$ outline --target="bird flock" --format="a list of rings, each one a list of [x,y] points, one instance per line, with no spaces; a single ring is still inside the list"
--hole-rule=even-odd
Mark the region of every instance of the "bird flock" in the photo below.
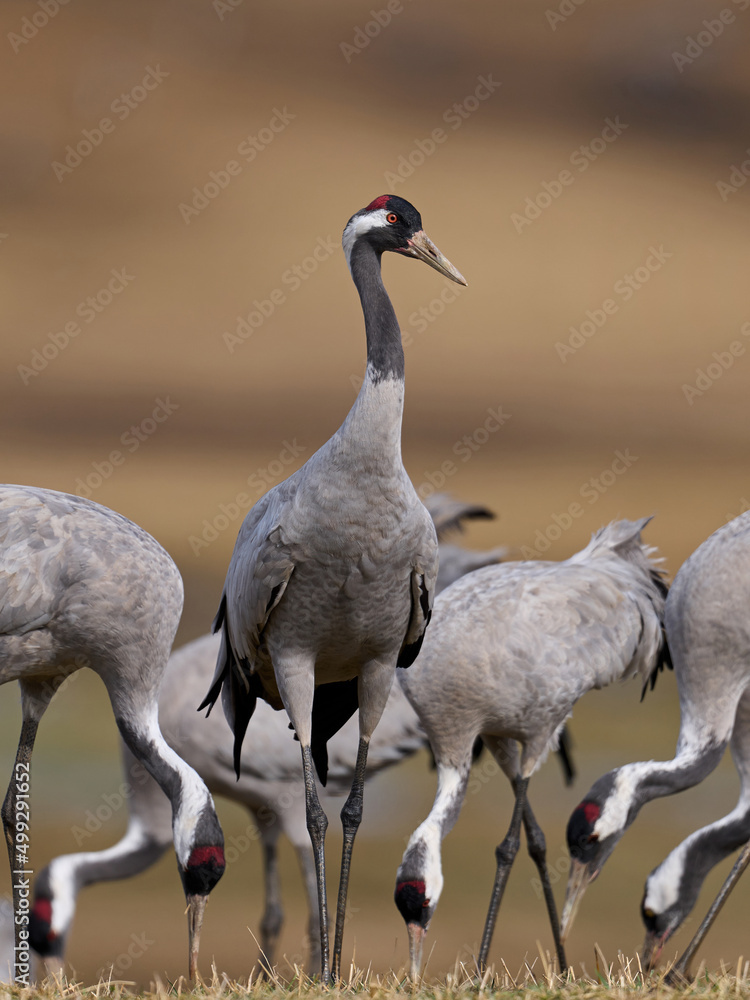
[[[424,941],[443,889],[441,844],[460,814],[477,748],[489,751],[511,784],[515,801],[508,827],[495,850],[496,870],[476,966],[485,970],[503,895],[523,834],[539,876],[559,970],[567,970],[565,944],[584,893],[646,802],[700,783],[717,766],[729,744],[741,779],[740,799],[733,812],[688,836],[647,878],[640,912],[647,932],[641,961],[649,969],[693,908],[710,868],[750,840],[750,629],[745,612],[750,582],[750,513],[723,525],[688,558],[668,590],[658,553],[641,538],[649,519],[615,521],[596,532],[587,546],[564,561],[506,561],[504,548],[476,554],[444,541],[446,532],[490,511],[437,495],[426,509],[401,460],[404,357],[398,321],[381,277],[381,257],[389,251],[420,260],[459,285],[467,282],[424,233],[419,212],[403,198],[383,194],[350,218],[341,242],[364,315],[368,363],[360,392],[340,428],[304,465],[258,500],[240,527],[212,632],[172,653],[183,600],[182,580],[171,558],[151,536],[123,516],[87,499],[30,486],[0,486],[0,682],[19,681],[23,724],[2,815],[11,873],[14,953],[6,973],[28,983],[31,949],[47,972],[61,972],[79,890],[100,880],[130,877],[148,868],[173,844],[187,904],[189,976],[197,978],[200,936],[208,896],[224,872],[228,858],[212,795],[224,796],[248,808],[263,847],[265,906],[260,929],[260,968],[272,970],[283,920],[277,847],[283,832],[296,850],[309,901],[309,965],[325,983],[339,980],[353,846],[363,816],[365,780],[429,745],[436,765],[437,789],[430,813],[409,838],[396,875],[394,902],[407,927],[410,978],[420,978]],[[133,786],[126,834],[110,849],[54,857],[34,880],[33,899],[18,874],[28,868],[31,757],[39,721],[63,679],[87,666],[105,683],[120,736],[126,776],[143,767],[148,776]],[[637,676],[645,691],[665,666],[674,668],[682,714],[674,759],[624,764],[598,779],[569,818],[567,836],[571,867],[560,919],[546,862],[545,837],[531,809],[529,782],[551,750],[559,749],[570,772],[564,726],[580,696],[621,679]],[[324,803],[348,789],[341,815],[343,842],[333,939],[329,942]],[[706,919],[671,974],[683,976],[721,905],[750,859],[745,850]]]

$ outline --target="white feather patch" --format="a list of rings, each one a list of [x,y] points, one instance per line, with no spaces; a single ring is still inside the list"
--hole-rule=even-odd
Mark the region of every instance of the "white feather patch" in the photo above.
[[[354,244],[359,237],[374,228],[383,228],[388,226],[386,208],[382,208],[371,212],[357,215],[351,219],[344,231],[342,238],[342,244],[348,265],[351,270],[351,255]]]

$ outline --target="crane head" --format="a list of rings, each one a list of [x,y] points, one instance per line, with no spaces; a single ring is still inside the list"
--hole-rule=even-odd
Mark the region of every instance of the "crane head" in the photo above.
[[[641,954],[642,968],[649,970],[655,966],[666,942],[680,926],[695,904],[703,881],[702,873],[690,869],[686,864],[687,854],[681,844],[658,866],[651,872],[646,882],[641,908],[641,916],[647,932]]]
[[[37,884],[35,891],[33,904],[29,913],[29,944],[42,961],[48,974],[58,974],[62,973],[67,930],[61,931],[53,929],[53,898],[49,892],[41,892]]]
[[[425,234],[419,212],[406,200],[394,195],[383,195],[373,200],[369,205],[352,216],[344,230],[342,243],[351,270],[353,258],[361,245],[366,244],[379,255],[388,251],[396,252],[423,261],[451,280],[462,285],[468,284],[461,274],[447,259]]]
[[[424,937],[437,904],[437,897],[433,899],[428,897],[425,881],[420,879],[397,880],[394,896],[395,903],[406,923],[409,942],[410,966],[410,978],[415,982],[419,977],[421,968]]]
[[[586,797],[574,810],[567,826],[566,837],[571,860],[564,904],[561,919],[561,942],[566,940],[583,896],[588,886],[597,876],[635,814],[631,809],[630,795],[622,795],[623,789],[615,783],[616,771],[603,776],[592,787]]]
[[[180,865],[180,872],[186,897],[189,935],[189,974],[191,979],[195,980],[197,975],[197,964],[203,918],[209,894],[224,873],[225,861],[223,846],[210,845],[194,847],[184,868]]]

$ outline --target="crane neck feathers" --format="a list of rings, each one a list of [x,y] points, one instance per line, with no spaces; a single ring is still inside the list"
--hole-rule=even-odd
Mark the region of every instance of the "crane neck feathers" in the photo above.
[[[356,239],[348,256],[352,277],[360,297],[365,323],[367,345],[368,375],[374,383],[387,379],[395,379],[403,381],[405,372],[404,357],[399,325],[391,302],[382,280],[381,269],[381,255],[364,240]]]

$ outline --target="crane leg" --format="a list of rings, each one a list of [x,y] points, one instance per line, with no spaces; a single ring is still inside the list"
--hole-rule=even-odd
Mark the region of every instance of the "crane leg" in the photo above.
[[[278,862],[278,844],[279,830],[278,821],[276,820],[270,825],[258,824],[261,832],[263,852],[265,906],[260,926],[261,938],[261,952],[259,960],[264,977],[269,975],[273,967],[277,947],[284,919],[282,904],[280,876]]]
[[[341,817],[344,835],[336,919],[332,972],[334,983],[340,978],[340,969],[344,927],[346,920],[346,907],[351,860],[354,840],[362,818],[363,808],[363,793],[369,741],[361,737],[359,743],[354,779],[350,793],[341,811]]]
[[[690,963],[724,904],[750,862],[750,842],[743,849],[726,880],[693,938],[665,978],[665,984],[670,985],[682,985],[687,977]]]
[[[328,912],[325,873],[325,859],[324,844],[328,821],[319,801],[315,782],[314,767],[310,745],[302,745],[302,754],[306,802],[306,820],[314,855],[317,884],[320,927],[321,975],[322,984],[327,985],[330,979],[329,961]]]
[[[480,972],[485,972],[488,954],[501,901],[513,863],[520,845],[520,831],[525,807],[528,779],[517,777],[512,780],[515,796],[515,803],[510,826],[505,838],[495,851],[497,865],[495,880],[483,934],[478,961]]]
[[[23,902],[24,908],[22,911],[22,896],[24,873],[30,866],[28,828],[29,822],[30,782],[30,763],[38,726],[38,720],[25,718],[23,722],[13,770],[1,811],[11,873],[16,950],[13,957],[18,958],[21,946],[20,934],[21,926],[16,919],[22,912],[28,913],[30,894],[27,889]],[[14,975],[18,973],[17,963],[14,963]],[[19,788],[21,797],[19,802]]]
[[[546,862],[546,843],[544,834],[537,822],[526,797],[523,819],[527,840],[529,854],[537,868],[548,913],[560,970],[563,974],[567,969],[567,962],[563,946],[560,937],[560,925]]]

